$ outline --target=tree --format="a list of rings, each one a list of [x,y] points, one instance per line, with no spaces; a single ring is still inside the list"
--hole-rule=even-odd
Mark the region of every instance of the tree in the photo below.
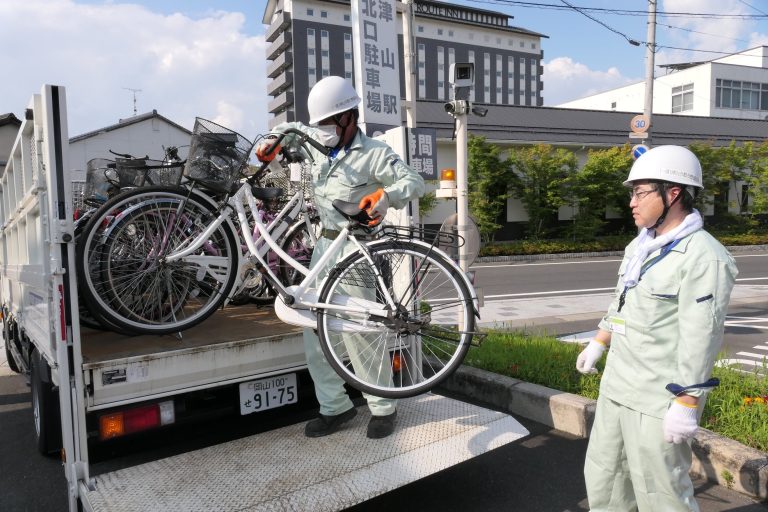
[[[469,209],[480,231],[481,239],[485,242],[493,241],[496,232],[503,227],[501,223],[506,201],[509,196],[508,185],[511,173],[511,166],[509,161],[500,159],[501,151],[498,146],[487,143],[484,137],[469,136],[468,145],[468,197]]]
[[[606,214],[608,210],[619,212],[629,228],[631,218],[627,193],[628,189],[623,186],[633,162],[629,145],[589,151],[585,165],[567,179],[568,193],[572,204],[579,208],[569,229],[571,237],[576,240],[592,239],[606,223]]]
[[[510,186],[513,195],[521,200],[529,216],[527,234],[535,240],[554,233],[557,228],[558,211],[561,206],[568,204],[565,187],[569,178],[575,171],[577,164],[575,154],[562,148],[555,149],[546,143],[518,149],[511,152],[509,159],[514,171],[510,176]]]

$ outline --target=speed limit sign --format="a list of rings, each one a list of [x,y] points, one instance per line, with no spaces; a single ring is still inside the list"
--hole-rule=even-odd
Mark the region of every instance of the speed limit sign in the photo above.
[[[633,133],[643,133],[647,131],[650,126],[650,121],[647,115],[641,114],[633,117],[630,123],[630,127]]]

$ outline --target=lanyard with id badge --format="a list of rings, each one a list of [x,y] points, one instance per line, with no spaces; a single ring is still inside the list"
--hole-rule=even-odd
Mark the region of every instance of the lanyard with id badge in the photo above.
[[[653,266],[666,256],[671,250],[674,247],[681,241],[679,239],[671,242],[663,247],[660,254],[641,270],[638,279],[638,284],[646,272]],[[613,316],[608,318],[609,327],[609,331],[624,335],[626,332],[626,323],[624,319],[619,316]],[[617,309],[617,313],[620,313],[625,303],[626,295],[630,287],[625,285],[625,286],[619,298],[619,304]]]

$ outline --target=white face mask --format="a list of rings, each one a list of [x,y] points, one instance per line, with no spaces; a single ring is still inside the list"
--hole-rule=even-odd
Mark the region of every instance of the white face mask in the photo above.
[[[316,127],[318,131],[316,137],[324,146],[329,147],[334,147],[339,143],[340,137],[336,132],[336,125],[320,125]]]

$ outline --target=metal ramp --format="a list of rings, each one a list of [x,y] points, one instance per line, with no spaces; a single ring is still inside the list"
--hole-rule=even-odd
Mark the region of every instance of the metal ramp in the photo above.
[[[428,394],[399,402],[396,432],[385,439],[370,440],[365,437],[365,428],[370,417],[367,407],[360,407],[357,416],[341,431],[325,438],[308,439],[303,436],[304,423],[294,425],[168,458],[96,476],[94,491],[82,490],[85,508],[95,511],[145,512],[180,511],[337,511],[362,502],[526,436],[529,432],[511,416],[437,395]]]

